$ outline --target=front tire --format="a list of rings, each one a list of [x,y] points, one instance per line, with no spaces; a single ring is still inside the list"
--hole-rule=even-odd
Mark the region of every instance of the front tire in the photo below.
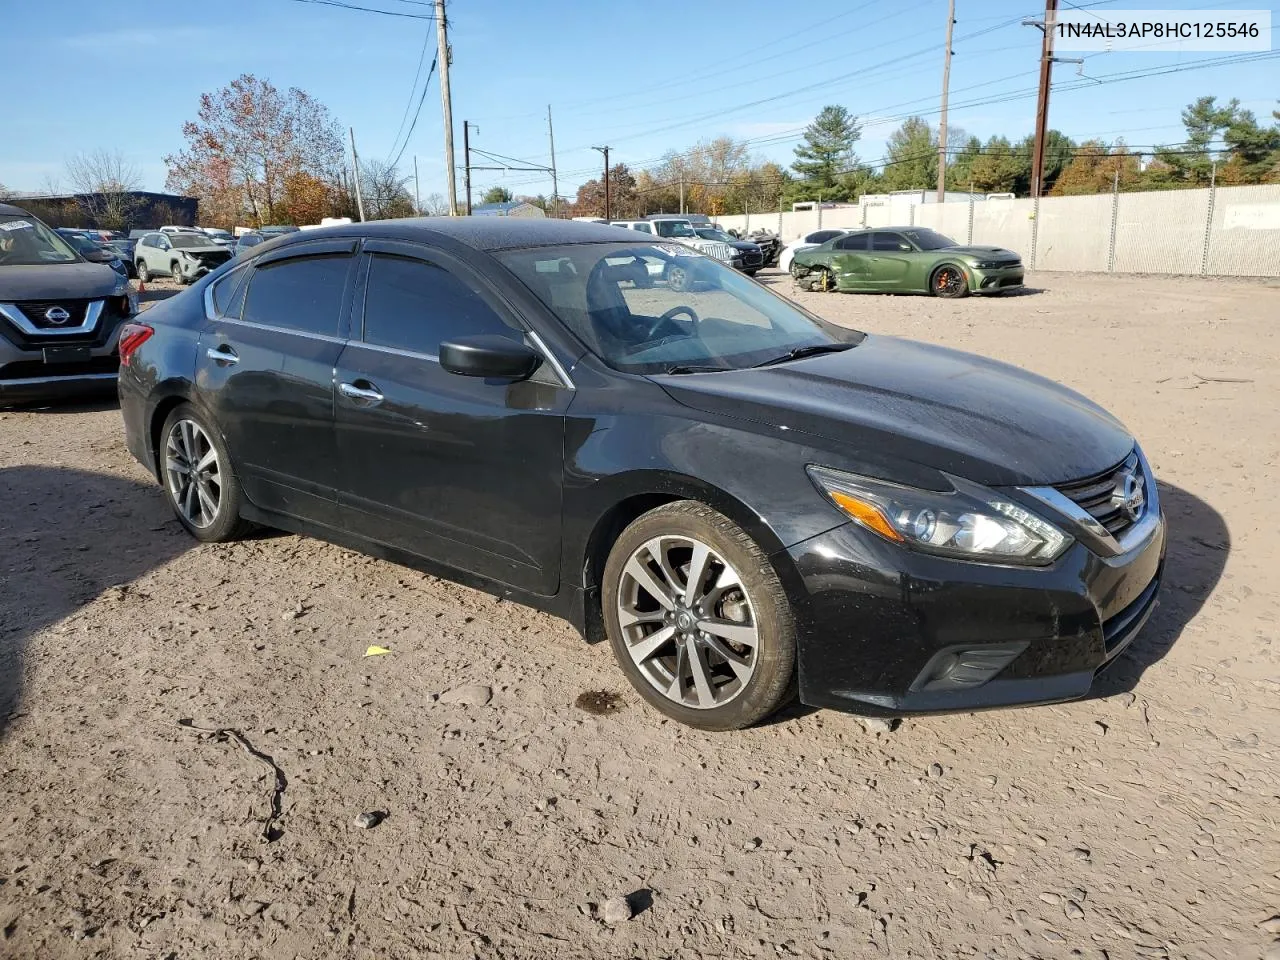
[[[945,264],[936,269],[930,279],[930,292],[936,297],[957,299],[967,296],[969,292],[968,281],[964,271],[955,265]]]
[[[705,505],[689,500],[661,506],[641,516],[621,534],[611,550],[603,576],[602,611],[613,654],[636,691],[663,714],[688,726],[722,732],[751,726],[775,712],[793,693],[796,634],[794,615],[781,583],[762,549],[732,521]]]
[[[193,537],[205,542],[224,542],[240,538],[252,526],[239,515],[244,500],[242,489],[232,466],[230,457],[218,431],[193,405],[184,403],[175,408],[167,417],[160,433],[159,465],[169,503],[179,521]]]
[[[176,261],[170,264],[170,273],[173,280],[180,285],[185,285],[186,281],[182,273],[180,264]]]
[[[144,284],[150,282],[152,278],[149,268],[145,260],[141,259],[136,261],[136,271],[138,280]]]
[[[684,292],[688,291],[691,285],[690,275],[688,269],[678,264],[673,264],[667,267],[666,276],[668,288],[676,292]]]

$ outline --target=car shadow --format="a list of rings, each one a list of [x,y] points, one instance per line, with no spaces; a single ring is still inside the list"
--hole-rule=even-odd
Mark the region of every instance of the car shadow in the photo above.
[[[131,588],[132,582],[196,545],[176,521],[154,485],[118,476],[64,467],[25,465],[0,468],[0,503],[5,504],[6,519],[0,527],[0,553],[5,559],[5,589],[0,589],[0,738],[23,709],[23,673],[35,663],[28,648],[37,635],[102,597],[115,608],[104,616],[128,617],[128,606],[152,601]],[[57,640],[45,637],[41,645],[44,656],[56,652]]]
[[[1144,672],[1165,657],[1206,602],[1221,579],[1231,548],[1231,536],[1225,520],[1210,504],[1174,485],[1159,483],[1159,492],[1168,523],[1168,541],[1162,586],[1157,605],[1148,621],[1123,654],[1096,678],[1088,699],[1103,698],[1134,690]]]

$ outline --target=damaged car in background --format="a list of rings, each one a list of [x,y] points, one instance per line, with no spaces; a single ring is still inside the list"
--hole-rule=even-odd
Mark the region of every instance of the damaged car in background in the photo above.
[[[134,261],[138,279],[145,283],[157,276],[169,276],[181,284],[194,282],[233,257],[233,251],[227,247],[217,243],[199,231],[184,231],[148,233],[137,241],[134,252]]]
[[[908,293],[928,293],[941,298],[960,298],[972,293],[1000,293],[1023,286],[1024,270],[1020,256],[1013,251],[991,246],[964,246],[928,228],[902,227],[844,232],[811,248],[798,250],[791,259],[789,273],[800,287],[813,291]]]

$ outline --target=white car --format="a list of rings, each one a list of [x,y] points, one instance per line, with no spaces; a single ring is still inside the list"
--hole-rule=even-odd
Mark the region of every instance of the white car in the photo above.
[[[848,229],[832,229],[828,228],[811,232],[787,244],[779,254],[778,269],[785,271],[789,271],[794,254],[800,251],[815,247],[831,239],[849,231]]]

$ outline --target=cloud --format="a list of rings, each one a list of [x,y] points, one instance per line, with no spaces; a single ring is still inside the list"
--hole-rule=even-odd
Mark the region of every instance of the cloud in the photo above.
[[[127,52],[133,48],[146,48],[169,47],[204,40],[210,33],[205,27],[182,27],[129,28],[64,37],[60,45],[73,49],[111,50]]]

